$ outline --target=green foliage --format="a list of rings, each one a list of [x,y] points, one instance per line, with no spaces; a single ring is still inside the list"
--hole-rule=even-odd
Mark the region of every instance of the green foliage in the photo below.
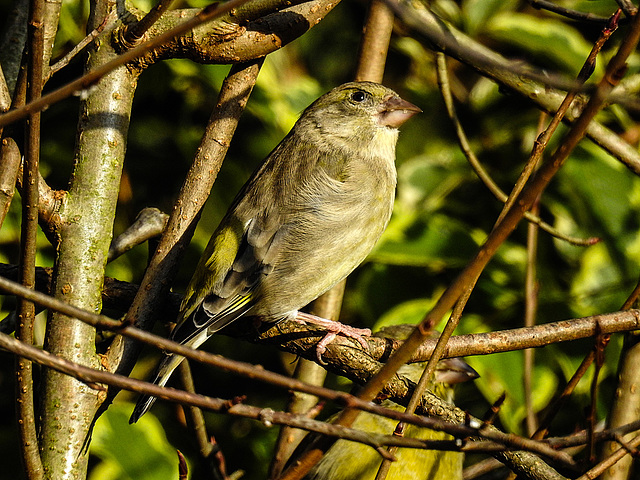
[[[114,404],[96,423],[91,444],[91,453],[102,460],[91,472],[88,480],[152,480],[178,478],[178,459],[175,449],[168,442],[162,426],[155,416],[147,416],[135,425],[129,425],[128,420],[131,408],[129,404]]]
[[[564,72],[570,73],[575,75],[580,69],[591,49],[591,44],[585,40],[578,30],[567,26],[566,22],[551,20],[547,18],[537,18],[530,15],[509,12],[494,16],[485,28],[484,33],[506,46],[523,52],[527,58],[539,59],[544,64]],[[548,45],[563,45],[563,49],[550,49]],[[596,73],[602,73],[601,68]]]

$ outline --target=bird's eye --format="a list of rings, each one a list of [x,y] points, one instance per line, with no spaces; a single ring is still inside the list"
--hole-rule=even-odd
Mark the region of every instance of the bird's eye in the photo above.
[[[366,94],[364,92],[360,91],[356,91],[351,95],[351,99],[355,102],[359,103],[363,102],[366,98]]]

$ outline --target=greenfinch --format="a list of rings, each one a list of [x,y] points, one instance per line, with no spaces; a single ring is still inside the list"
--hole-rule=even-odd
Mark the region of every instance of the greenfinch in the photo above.
[[[386,227],[393,208],[396,182],[395,151],[399,126],[421,110],[382,85],[369,82],[352,82],[335,88],[319,98],[304,111],[290,132],[266,158],[242,188],[213,234],[201,258],[184,296],[176,326],[171,333],[172,340],[196,348],[213,334],[242,316],[258,317],[261,321],[276,322],[286,318],[295,318],[299,310],[351,273],[367,256]],[[167,353],[159,365],[154,383],[163,386],[184,357]],[[141,396],[129,421],[136,422],[154,403],[155,397]]]
[[[346,440],[338,440],[329,449],[322,458],[303,480],[374,480],[382,461],[381,455],[370,446]],[[391,465],[387,476],[387,480],[462,480],[463,461],[464,457],[463,453],[454,451],[399,448],[394,455],[396,459]],[[460,358],[442,359],[437,365],[434,380],[433,392],[447,402],[452,402],[454,393],[452,385],[477,378],[478,373]],[[398,421],[361,411],[351,428],[378,434],[393,434]],[[405,437],[427,440],[452,440],[448,434],[409,424],[405,430]],[[375,334],[390,338],[405,339],[414,326],[400,325],[386,328]],[[419,380],[426,363],[416,363],[403,366],[398,373],[407,377],[416,384]],[[381,405],[397,411],[404,411],[404,407],[386,399]],[[305,449],[303,441],[299,451]]]

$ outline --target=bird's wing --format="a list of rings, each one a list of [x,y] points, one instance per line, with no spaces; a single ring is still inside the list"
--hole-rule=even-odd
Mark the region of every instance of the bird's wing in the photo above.
[[[224,232],[214,235],[203,256],[207,261],[201,262],[189,287],[182,306],[182,319],[172,334],[173,340],[189,344],[202,333],[205,337],[200,343],[214,333],[250,311],[257,301],[256,291],[262,278],[273,270],[268,253],[272,245],[278,242],[283,230],[276,228],[277,222],[264,220],[262,213],[244,223],[241,236]],[[272,227],[267,231],[266,225]]]
[[[317,148],[304,144],[305,155],[296,162],[287,161],[288,152],[301,148],[299,137],[290,134],[274,150],[239,192],[225,217],[209,242],[188,288],[181,309],[182,315],[174,334],[174,340],[186,342],[206,329],[208,337],[243,315],[247,314],[260,299],[260,284],[273,270],[292,227],[291,218],[303,203],[315,204],[320,203],[320,199],[307,198],[314,189],[307,185],[320,158]],[[291,176],[298,179],[292,183]]]

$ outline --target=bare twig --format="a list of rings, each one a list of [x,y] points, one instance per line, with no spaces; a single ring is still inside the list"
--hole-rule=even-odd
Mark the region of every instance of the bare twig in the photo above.
[[[539,164],[543,157],[544,152],[549,142],[568,111],[576,95],[576,91],[569,91],[554,114],[548,127],[539,135],[534,144],[532,151],[526,164],[509,196],[499,217],[497,223],[500,223],[522,191],[526,183]],[[617,28],[617,24],[620,13],[619,9],[614,15],[612,15],[609,22],[603,30],[591,50],[577,77],[578,84],[584,84],[591,75],[595,67],[596,58],[605,43]]]
[[[532,438],[540,440],[546,437],[548,433],[548,429],[553,419],[573,392],[575,388],[590,366],[595,359],[596,355],[596,350],[594,347],[583,360],[577,370],[576,370],[560,395],[547,410],[547,413]],[[621,310],[630,310],[640,293],[640,282],[638,282],[635,288],[625,301]],[[602,328],[602,324],[597,322],[598,328]],[[594,324],[594,335],[596,331],[596,324]]]
[[[49,68],[46,76],[45,83],[56,73],[70,63],[82,50],[95,41],[96,38],[102,33],[108,33],[114,29],[117,25],[116,21],[117,17],[117,12],[115,8],[109,15],[107,15],[101,25],[100,25],[92,31],[62,58]]]
[[[587,416],[588,428],[588,455],[589,461],[593,464],[596,460],[596,451],[595,447],[596,439],[595,437],[597,420],[596,411],[598,395],[598,386],[599,376],[601,369],[604,364],[604,350],[610,339],[610,336],[601,333],[598,323],[596,325],[598,334],[595,337],[595,343],[594,348],[595,356],[594,373],[590,388],[590,408]]]
[[[614,430],[636,418],[640,403],[640,395],[636,388],[640,363],[640,346],[637,333],[627,333],[625,337],[620,357],[618,369],[618,381],[615,395],[608,419],[608,426]],[[626,457],[617,463],[614,468],[608,469],[602,476],[602,480],[617,480],[629,477],[630,470],[633,464],[633,459]],[[629,309],[636,303],[640,292],[640,281],[636,286],[623,305],[623,309]],[[615,450],[620,442],[616,440],[605,444],[601,452],[601,459],[604,459]]]
[[[212,480],[225,480],[225,472],[220,470],[215,456],[216,452],[208,434],[202,411],[199,407],[187,404],[184,408],[187,425],[193,430],[200,456],[200,460],[204,468],[211,476]],[[195,388],[189,362],[185,361],[180,364],[178,372],[182,385],[184,391],[195,394]]]
[[[131,46],[138,44],[143,37],[145,33],[162,15],[170,6],[173,0],[159,0],[157,4],[140,20],[136,23],[127,27],[123,33],[122,37],[125,43]]]
[[[616,0],[616,2],[628,18],[633,18],[638,10],[631,0]]]
[[[561,409],[569,398],[595,358],[595,350],[591,350],[587,356],[583,360],[580,365],[576,370],[560,395],[547,409],[547,413],[532,438],[540,440],[544,438],[548,433],[548,429],[551,424],[553,419]]]
[[[60,241],[61,218],[59,209],[67,192],[62,190],[54,190],[49,186],[38,169],[38,180],[37,182],[39,195],[38,202],[38,217],[39,223],[43,231],[54,248],[57,248]],[[17,188],[23,194],[23,175],[22,166],[20,166],[20,173],[17,179]]]
[[[371,81],[381,83],[383,79],[386,58],[392,31],[394,18],[394,14],[382,0],[371,0],[369,7],[368,14],[364,28],[358,56],[358,63],[354,81]]]
[[[576,480],[594,480],[600,477],[603,473],[605,471],[616,463],[622,458],[628,454],[628,448],[635,448],[640,446],[640,434],[629,441],[627,441],[626,447],[621,447],[601,462],[582,475]]]
[[[583,12],[567,8],[547,0],[527,0],[530,5],[535,8],[547,10],[558,14],[570,19],[585,22],[605,24],[609,21],[609,18],[587,12]]]
[[[538,250],[538,227],[534,224],[530,222],[527,226],[527,265],[525,277],[525,306],[524,323],[525,327],[531,327],[535,325],[537,321],[538,293],[537,270],[536,266]],[[533,435],[537,428],[537,421],[534,409],[533,398],[533,374],[535,366],[534,359],[535,352],[532,348],[524,350],[523,367],[523,385],[525,401],[527,432],[529,436]],[[531,212],[536,216],[539,212],[539,206],[537,202],[532,207]]]

